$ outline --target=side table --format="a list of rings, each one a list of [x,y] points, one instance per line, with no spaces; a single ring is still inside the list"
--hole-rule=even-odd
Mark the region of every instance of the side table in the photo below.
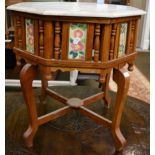
[[[109,128],[113,137],[116,149],[118,151],[122,150],[126,142],[126,140],[121,132],[120,127],[121,118],[129,85],[129,73],[123,68],[127,64],[129,65],[128,70],[132,71],[136,54],[135,50],[138,24],[138,19],[146,12],[129,6],[113,5],[106,4],[100,5],[92,3],[80,3],[58,2],[28,2],[26,3],[20,3],[8,7],[8,9],[13,11],[13,15],[15,31],[15,44],[14,51],[17,57],[17,64],[20,65],[21,60],[24,59],[26,64],[21,71],[20,77],[22,88],[28,111],[30,121],[30,125],[24,135],[27,147],[32,147],[34,137],[40,125],[60,117],[73,110],[78,110],[83,114],[89,117],[99,123]],[[49,89],[47,81],[52,79],[52,73],[58,70],[65,71],[71,71],[75,69],[84,73],[95,73],[100,75],[99,82],[102,83],[102,92],[84,99],[76,98],[71,98],[69,99]],[[32,86],[32,82],[38,73],[41,75],[42,83],[42,87],[41,102],[44,104],[47,95],[65,104],[66,106],[48,114],[38,117],[34,97]],[[112,120],[105,118],[84,107],[100,99],[104,100],[107,107],[110,103],[110,98],[108,94],[109,79],[112,69],[113,71],[113,79],[116,83],[118,87],[115,106],[115,109]]]

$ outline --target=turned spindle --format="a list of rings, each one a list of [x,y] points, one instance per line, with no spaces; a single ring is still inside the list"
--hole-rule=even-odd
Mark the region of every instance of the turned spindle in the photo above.
[[[15,35],[16,36],[18,37],[15,37],[14,46],[20,48],[22,47],[21,32],[22,31],[18,29],[21,29],[21,25],[20,18],[19,16],[14,16],[13,19],[14,23]],[[21,66],[21,60],[20,56],[17,56],[16,54],[16,64],[17,66]]]
[[[135,23],[136,22],[132,21],[131,30],[131,34],[130,47],[131,52],[133,52],[133,45],[134,37],[135,27]]]
[[[136,46],[137,33],[138,21],[138,20],[134,21],[131,21],[129,24],[129,32],[130,30],[128,37],[128,38],[130,41],[128,47],[129,45],[128,49],[129,47],[128,51],[128,54],[131,53],[135,52]]]
[[[35,19],[34,22],[34,51],[35,55],[40,55],[39,42],[39,20]]]
[[[22,32],[21,30],[22,34],[21,33],[22,37],[22,49],[26,49],[26,39],[25,35],[26,35],[25,22],[25,18],[23,17],[21,17],[21,26]]]
[[[44,32],[43,21],[39,20],[39,48],[40,56],[44,57],[43,56],[44,50]]]
[[[17,26],[18,40],[18,46],[21,50],[22,46],[22,28],[21,23],[21,19],[18,15],[17,20],[17,25],[15,26]]]
[[[134,22],[134,26],[133,35],[134,33],[133,40],[133,52],[137,51],[136,50],[137,42],[138,28],[138,20],[135,20]]]
[[[100,42],[100,24],[96,24],[95,29],[95,34],[94,47],[94,51],[95,49],[94,54],[94,61],[97,62],[99,61],[99,56]]]
[[[60,22],[56,22],[55,25],[55,38],[54,49],[55,59],[59,59],[60,55],[60,33],[61,31]]]
[[[117,24],[115,24],[112,26],[111,37],[110,50],[110,54],[109,58],[111,61],[114,57],[114,52],[115,42],[115,38],[116,34]]]

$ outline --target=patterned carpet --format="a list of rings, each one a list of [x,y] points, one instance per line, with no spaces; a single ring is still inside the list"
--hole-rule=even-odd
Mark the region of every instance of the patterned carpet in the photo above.
[[[110,133],[108,129],[97,124],[93,121],[82,115],[76,111],[74,111],[60,118],[55,121],[50,122],[44,125],[40,126],[34,141],[34,147],[31,149],[26,148],[22,135],[28,126],[28,118],[26,106],[24,102],[22,91],[13,89],[6,91],[6,121],[5,126],[6,132],[6,155],[74,155],[133,155],[150,155],[150,143],[149,145],[150,138],[149,119],[150,121],[149,114],[150,110],[149,105],[142,101],[128,96],[123,115],[121,123],[121,129],[128,142],[124,148],[123,152],[119,154],[115,153],[115,149],[113,141]],[[51,88],[64,96],[69,98],[76,94],[76,97],[84,98],[89,96],[101,90],[97,88],[90,89],[90,87],[82,86],[69,87],[57,87]],[[35,89],[35,94],[36,98],[38,115],[41,115],[55,109],[62,107],[63,105],[50,98],[47,99],[47,103],[44,105],[40,104],[37,96],[41,93],[39,89]],[[89,106],[89,108],[101,115],[111,119],[112,115],[114,111],[114,105],[115,94],[114,92],[110,92],[112,99],[112,104],[108,110],[103,106],[103,102],[99,101]]]
[[[134,65],[134,69],[133,72],[129,72],[130,76],[130,85],[128,93],[128,96],[130,96],[138,99],[143,101],[147,103],[150,103],[150,82],[148,80],[139,69],[135,66]],[[112,81],[112,79],[111,77],[110,84],[110,88],[111,90],[116,92],[117,88],[116,84]]]
[[[129,72],[130,76],[130,83],[129,87],[128,96],[138,99],[146,103],[150,103],[150,83],[148,79],[146,77],[138,68],[139,67],[134,66],[134,70],[131,72]],[[94,80],[86,80],[84,81],[80,81],[79,84],[82,85],[97,87],[98,87],[99,83]],[[117,86],[113,80],[112,79],[112,73],[111,75],[109,87],[111,91],[116,92],[117,90]],[[125,68],[127,68],[126,66]]]

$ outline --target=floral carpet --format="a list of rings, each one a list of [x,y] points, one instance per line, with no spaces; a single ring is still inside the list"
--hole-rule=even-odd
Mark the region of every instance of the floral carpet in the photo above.
[[[143,101],[147,103],[150,103],[150,82],[148,80],[135,65],[134,68],[133,72],[129,72],[130,76],[130,84],[129,88],[128,95],[129,96],[136,98]],[[117,88],[116,84],[113,81],[111,77],[110,82],[110,88],[111,90],[116,92]]]

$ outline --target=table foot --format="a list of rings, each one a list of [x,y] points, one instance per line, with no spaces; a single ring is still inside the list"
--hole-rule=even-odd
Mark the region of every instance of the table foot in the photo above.
[[[38,129],[38,127],[33,127],[29,126],[29,127],[25,132],[23,136],[25,140],[26,146],[29,148],[33,147],[33,139]]]
[[[113,130],[112,131],[112,135],[115,143],[116,151],[122,151],[123,148],[126,143],[126,140],[120,130],[120,128],[118,128]]]
[[[130,78],[129,79],[129,74],[126,70],[122,68],[123,69],[116,70],[118,69],[114,69],[113,75],[113,79],[116,83],[118,87],[117,92],[115,105],[115,109],[112,121],[112,127],[111,129],[115,144],[116,150],[117,151],[121,151],[126,143],[126,141],[122,133],[121,134],[120,125],[121,119],[124,107],[124,103],[126,98],[129,86],[129,82]]]
[[[107,108],[110,108],[111,101],[111,97],[108,95],[107,95],[103,98],[104,102],[104,106]]]

